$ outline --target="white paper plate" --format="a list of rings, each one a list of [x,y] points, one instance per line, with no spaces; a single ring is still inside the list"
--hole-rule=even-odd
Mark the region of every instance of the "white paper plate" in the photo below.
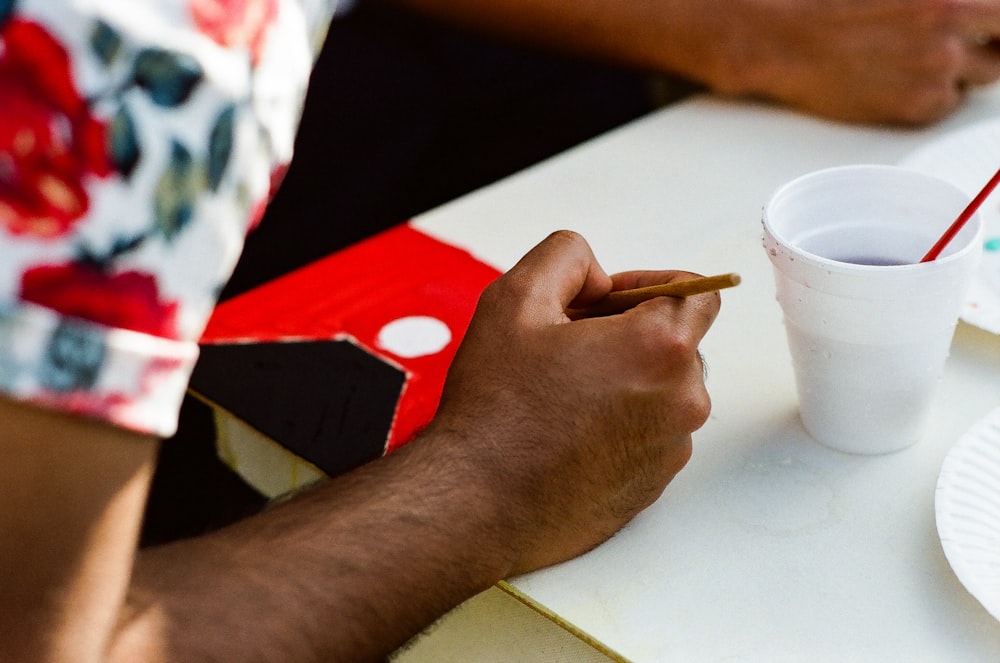
[[[945,135],[927,144],[904,159],[900,165],[933,175],[951,182],[974,198],[1000,167],[1000,120],[988,120]],[[972,286],[961,316],[963,321],[1000,335],[1000,186],[984,202],[980,210],[985,225],[985,249],[978,277]],[[947,226],[948,220],[943,223],[942,230]]]
[[[1000,408],[997,408],[960,438],[945,458],[937,483],[935,498],[935,511],[938,533],[946,556],[954,572],[967,589],[996,619],[1000,620]]]

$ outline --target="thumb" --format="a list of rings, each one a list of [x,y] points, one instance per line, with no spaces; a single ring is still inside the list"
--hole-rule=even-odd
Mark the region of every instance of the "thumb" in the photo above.
[[[611,291],[612,279],[599,265],[589,245],[580,234],[568,230],[560,230],[552,233],[525,255],[503,278],[514,291],[518,301],[514,307],[560,321],[564,319],[566,308],[597,300]]]

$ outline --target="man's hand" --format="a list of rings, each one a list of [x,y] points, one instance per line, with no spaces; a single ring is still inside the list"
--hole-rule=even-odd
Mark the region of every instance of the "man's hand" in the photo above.
[[[726,30],[720,46],[725,58],[710,84],[723,91],[766,96],[824,116],[850,121],[920,124],[940,119],[960,106],[967,88],[991,83],[1000,78],[1000,51],[994,38],[1000,37],[1000,1],[987,0],[744,0],[719,7],[717,13]]]
[[[564,312],[568,306],[584,306],[611,291],[692,277],[684,272],[635,272],[610,278],[599,267],[583,238],[569,232],[557,232],[545,240],[485,292],[450,373],[439,412],[429,432],[455,432],[467,455],[488,475],[514,520],[508,534],[517,544],[511,574],[525,572],[576,556],[601,543],[655,499],[691,455],[691,433],[705,423],[710,407],[697,346],[718,313],[720,297],[715,293],[683,299],[657,298],[620,315],[571,322]]]
[[[611,291],[690,277],[684,272],[634,272],[610,278],[601,270],[582,237],[562,231],[549,237],[485,292],[449,376],[438,416],[420,436],[399,450],[238,523],[205,536],[142,551],[135,564],[124,609],[119,611],[156,444],[105,426],[0,401],[8,460],[18,460],[4,475],[8,508],[0,509],[5,532],[19,532],[2,551],[10,567],[1,584],[9,592],[0,624],[10,633],[23,597],[35,596],[31,630],[17,644],[29,660],[64,660],[88,645],[92,661],[107,647],[109,661],[223,660],[282,661],[379,660],[457,604],[505,577],[565,560],[598,545],[657,497],[691,454],[691,435],[706,419],[710,406],[697,347],[718,312],[718,294],[650,300],[621,315],[570,321],[564,310],[589,304]]]

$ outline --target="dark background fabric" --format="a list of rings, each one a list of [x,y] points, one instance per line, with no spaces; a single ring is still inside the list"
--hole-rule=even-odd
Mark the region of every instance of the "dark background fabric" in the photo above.
[[[240,262],[223,295],[224,299],[514,172],[652,110],[654,106],[645,74],[499,43],[392,8],[361,3],[354,13],[334,22],[314,70],[293,162],[260,227],[251,234]]]
[[[353,13],[333,23],[313,72],[292,163],[260,226],[250,236],[236,271],[221,297],[226,299],[526,167],[653,110],[663,99],[654,97],[645,73],[508,45],[437,23],[401,10],[362,2]],[[189,396],[183,405],[178,433],[164,442],[152,487],[142,535],[144,546],[209,531],[261,509],[266,501],[216,458],[211,409]],[[688,90],[678,82],[677,97]]]

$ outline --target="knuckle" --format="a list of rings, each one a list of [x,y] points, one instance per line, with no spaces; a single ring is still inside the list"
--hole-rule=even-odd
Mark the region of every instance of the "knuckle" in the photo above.
[[[681,326],[662,325],[652,328],[643,336],[636,336],[639,360],[645,368],[640,370],[644,377],[642,382],[658,402],[668,416],[671,424],[689,432],[700,428],[708,419],[711,409],[711,400],[704,382],[704,367],[698,352],[699,337],[689,329]]]
[[[711,413],[711,399],[709,394],[700,381],[699,382],[698,388],[693,389],[684,403],[684,423],[687,424],[689,430],[693,431],[702,427],[707,421]]]
[[[508,327],[508,323],[516,319],[522,303],[526,300],[528,285],[520,280],[504,275],[487,286],[480,295],[476,308],[476,318],[490,320],[490,324],[500,329]]]
[[[966,60],[967,56],[967,45],[958,35],[941,35],[940,38],[929,41],[910,55],[910,68],[928,85],[933,86],[952,83]]]
[[[669,358],[682,359],[691,358],[695,356],[700,339],[689,326],[676,324],[650,324],[654,321],[646,322],[647,329],[645,335],[648,342],[658,356]]]
[[[526,299],[531,293],[534,288],[533,281],[523,276],[520,272],[512,270],[502,275],[487,286],[480,297],[480,301],[497,306],[509,306],[514,305]]]
[[[547,239],[549,241],[557,242],[580,243],[584,243],[584,237],[575,231],[567,229],[559,229],[550,233]]]
[[[925,62],[930,72],[938,74],[938,83],[950,83],[966,62],[968,55],[968,47],[966,42],[956,34],[943,40],[932,56],[932,61]]]
[[[486,311],[494,309],[505,297],[505,292],[508,287],[503,276],[488,285],[481,293],[478,300],[477,309],[481,311]]]
[[[699,307],[702,314],[706,316],[709,322],[713,321],[720,311],[722,306],[722,294],[716,290],[716,292],[706,293],[697,297],[693,302]]]
[[[967,0],[930,0],[931,10],[936,13],[937,18],[946,25],[951,26],[955,25],[963,15],[969,8],[969,4]]]
[[[543,240],[542,244],[558,246],[563,250],[570,253],[574,253],[585,249],[588,245],[584,237],[579,233],[575,231],[567,229],[560,229],[552,232]]]
[[[663,424],[668,430],[689,434],[701,428],[707,421],[711,413],[711,398],[700,379],[693,377],[687,382],[676,383],[665,387],[661,395],[664,419]]]
[[[905,124],[918,125],[926,124],[941,119],[953,111],[961,104],[962,96],[954,80],[950,79],[945,83],[929,84],[910,94],[906,103],[901,106],[901,122]]]
[[[923,0],[913,4],[911,8],[914,18],[915,28],[928,28],[951,29],[958,24],[964,13],[968,12],[968,0]]]

